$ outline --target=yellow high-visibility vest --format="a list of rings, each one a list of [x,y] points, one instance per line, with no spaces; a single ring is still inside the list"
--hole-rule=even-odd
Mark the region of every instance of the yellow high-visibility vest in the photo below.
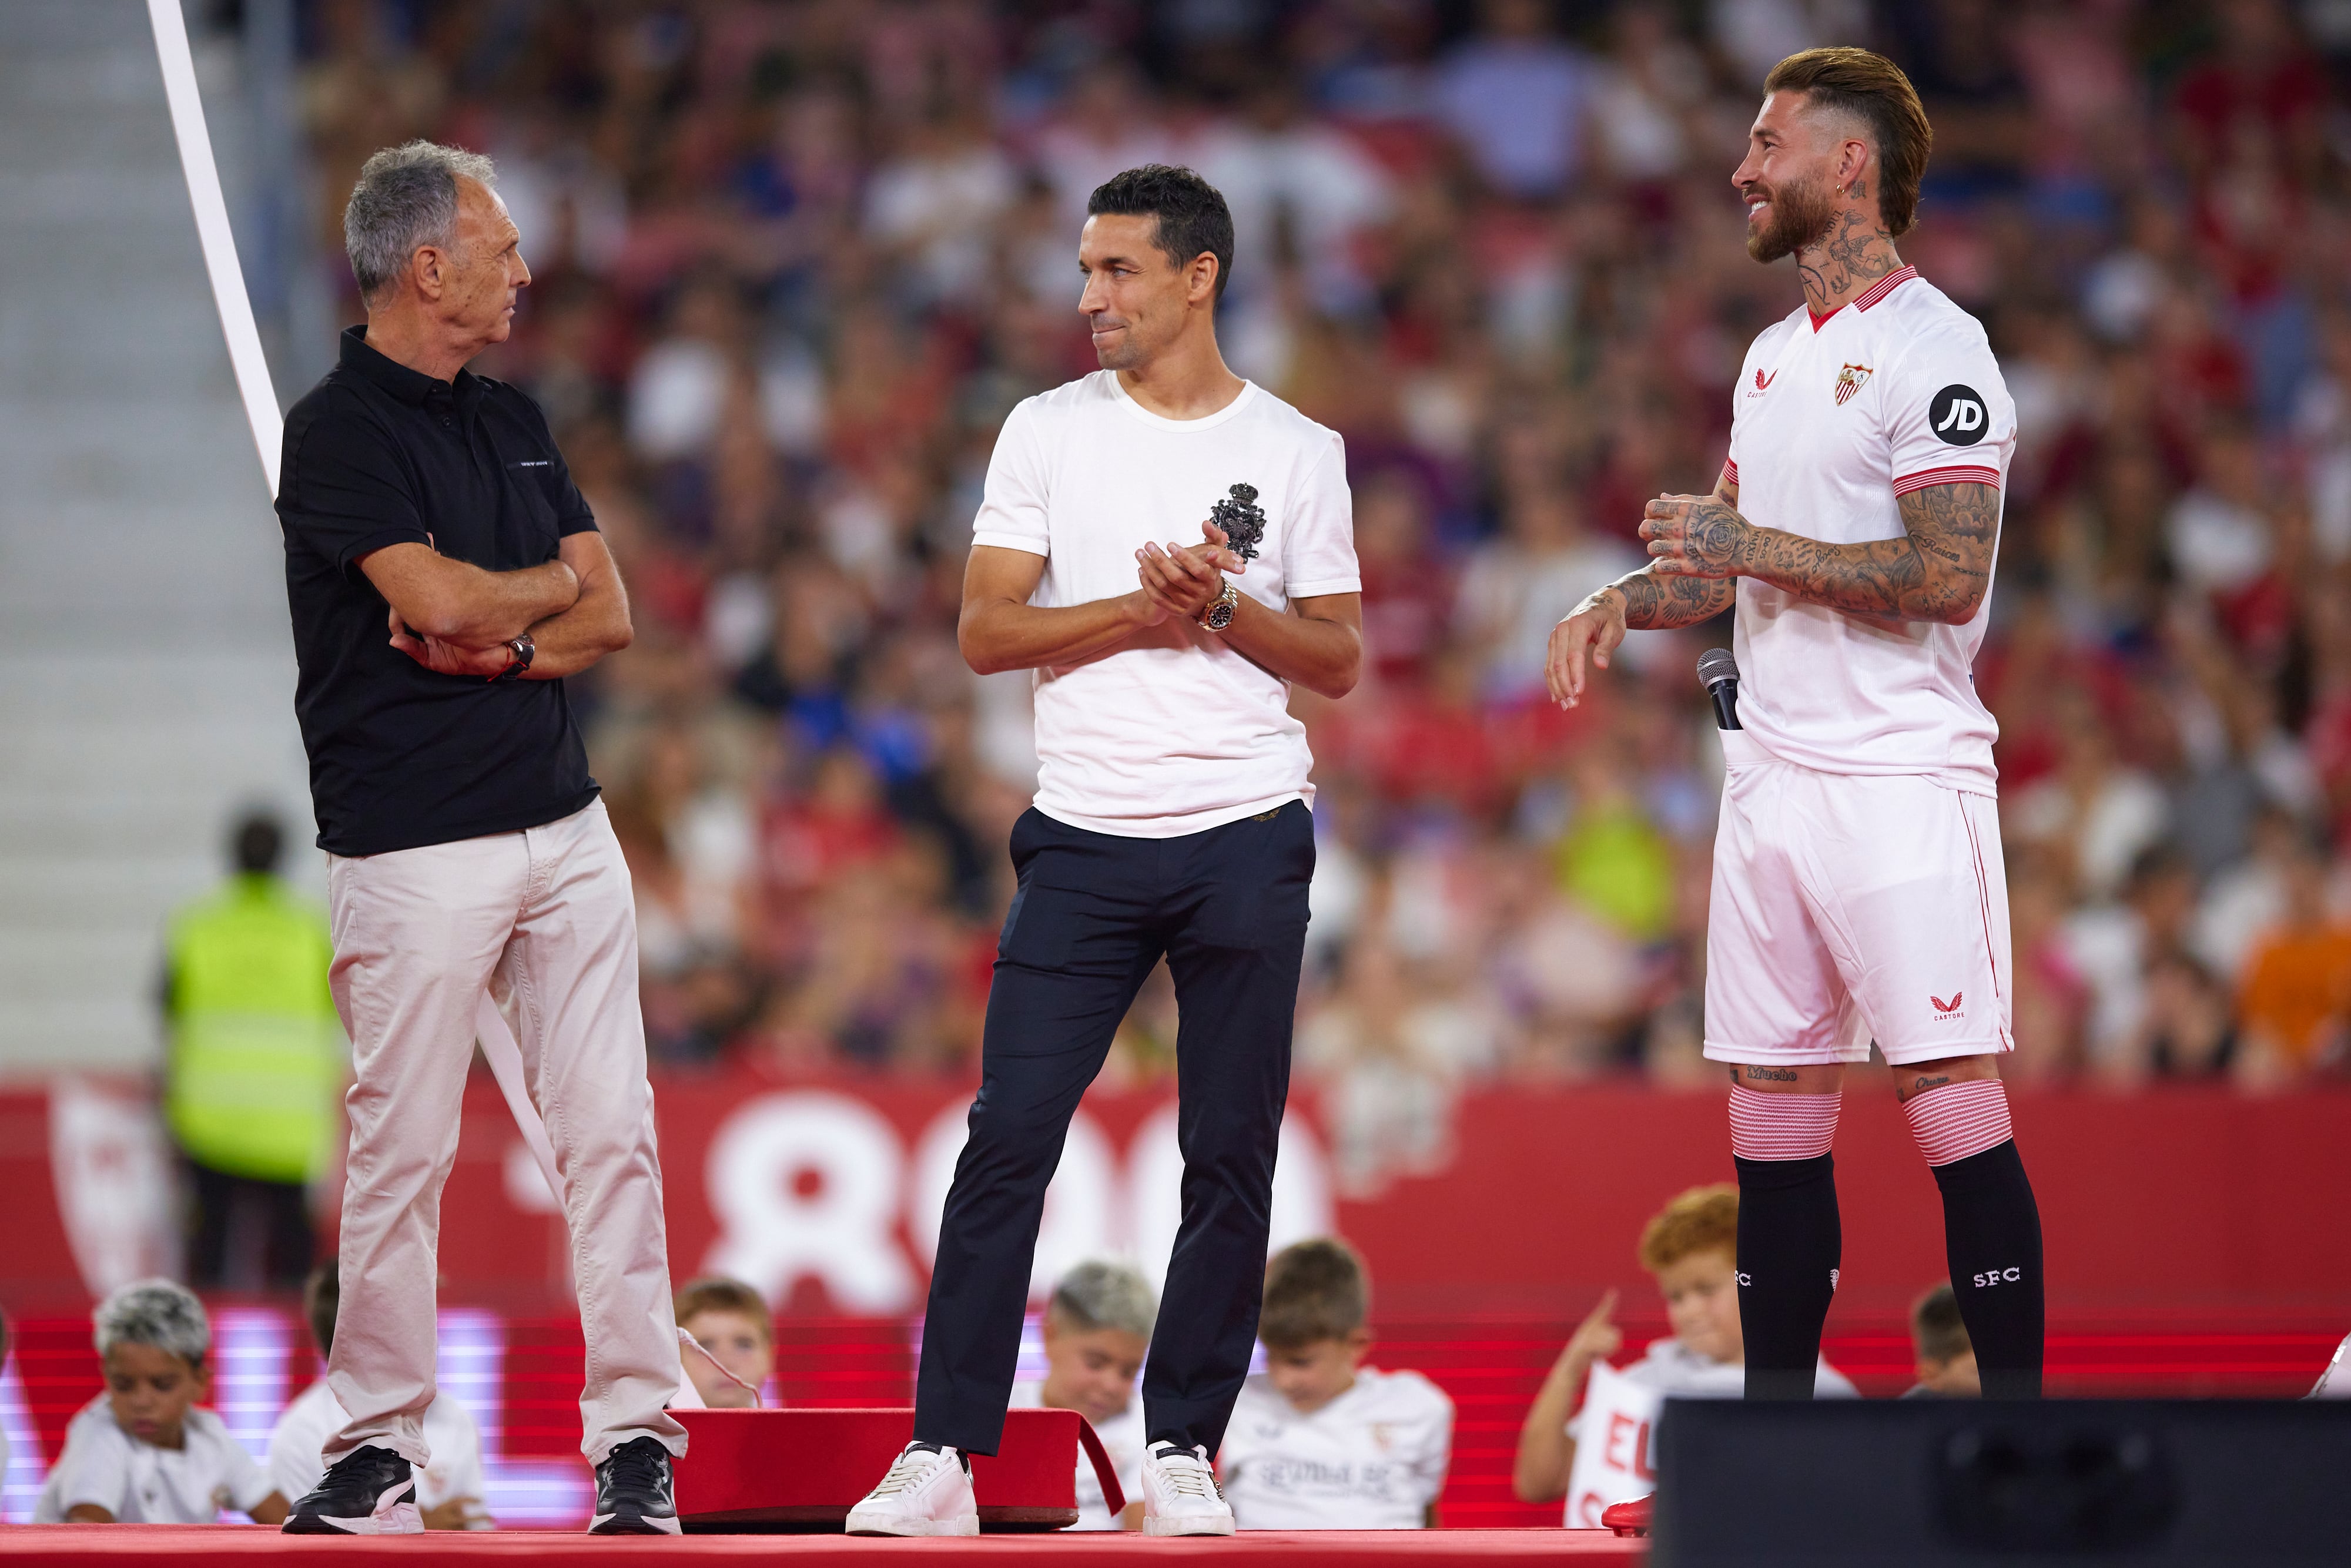
[[[171,1034],[165,1096],[165,1120],[183,1148],[200,1165],[233,1175],[287,1183],[305,1182],[319,1169],[329,1151],[345,1068],[329,982],[333,946],[324,918],[272,876],[249,874],[235,876],[216,894],[182,911],[171,923],[168,956]]]

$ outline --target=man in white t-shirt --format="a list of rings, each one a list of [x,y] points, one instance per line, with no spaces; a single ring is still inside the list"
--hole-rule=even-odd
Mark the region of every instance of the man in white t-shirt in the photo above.
[[[1150,1284],[1132,1264],[1097,1260],[1079,1263],[1057,1282],[1043,1316],[1042,1333],[1048,1372],[1042,1379],[1015,1382],[1009,1406],[1017,1409],[1052,1408],[1076,1411],[1091,1424],[1118,1479],[1125,1501],[1120,1513],[1113,1516],[1090,1457],[1081,1452],[1076,1468],[1077,1531],[1096,1531],[1139,1528],[1142,1519],[1140,1467],[1145,1442],[1142,1413],[1134,1390],[1157,1310]]]
[[[1013,1376],[1037,1228],[1069,1120],[1142,982],[1165,955],[1178,995],[1183,1211],[1144,1374],[1144,1525],[1151,1534],[1229,1533],[1233,1525],[1210,1469],[1252,1351],[1314,855],[1307,737],[1287,706],[1292,683],[1335,699],[1353,686],[1362,660],[1360,589],[1341,440],[1225,366],[1213,316],[1233,249],[1223,197],[1193,172],[1147,164],[1095,190],[1079,250],[1084,313],[1102,371],[1020,403],[1005,423],[990,465],[967,574],[958,640],[975,672],[1033,669],[1040,789],[1010,838],[1019,889],[1003,926],[985,1028],[982,1082],[941,1222],[918,1372],[914,1441],[847,1522],[852,1533],[928,1534],[977,1531],[964,1456],[997,1448]]]
[[[1287,1247],[1269,1262],[1260,1332],[1268,1370],[1249,1379],[1237,1404],[1218,1466],[1238,1526],[1251,1530],[1433,1529],[1449,1467],[1455,1411],[1452,1400],[1423,1374],[1409,1370],[1384,1371],[1364,1364],[1370,1345],[1368,1279],[1353,1249],[1336,1239],[1313,1239]]]
[[[489,1529],[493,1524],[482,1503],[486,1493],[479,1433],[471,1415],[444,1390],[438,1388],[421,1422],[427,1459],[415,1472],[415,1506],[426,1530]],[[298,1499],[316,1489],[325,1471],[324,1450],[350,1419],[322,1374],[278,1416],[268,1444],[268,1473],[282,1495]],[[322,1368],[333,1343],[340,1300],[339,1260],[331,1255],[316,1263],[306,1282],[304,1306]]]
[[[1991,748],[1998,728],[1972,685],[1970,667],[1987,623],[2004,481],[2016,440],[2015,410],[1980,326],[1897,256],[1892,241],[1909,228],[1932,135],[1912,85],[1889,60],[1858,48],[1822,48],[1792,56],[1773,69],[1735,183],[1749,206],[1749,252],[1761,261],[1794,254],[1806,300],[1751,346],[1735,389],[1731,452],[1713,495],[1653,500],[1641,528],[1650,565],[1596,593],[1554,631],[1549,676],[1554,698],[1572,705],[1627,630],[1696,625],[1736,605],[1737,727],[1722,730],[1727,771],[1709,912],[1705,1054],[1730,1065],[1732,1139],[1742,1194],[1737,1264],[1750,1396],[1808,1397],[1842,1250],[1831,1154],[1844,1070],[1877,1048],[1942,1194],[1949,1265],[1990,1396],[2037,1396],[2043,1359],[2043,1280],[2038,1209],[2013,1138],[1997,1060],[2011,1049],[2011,961]]]

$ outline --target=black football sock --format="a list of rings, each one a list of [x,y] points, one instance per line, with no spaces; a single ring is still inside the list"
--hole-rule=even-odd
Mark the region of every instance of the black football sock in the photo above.
[[[1841,1257],[1841,1229],[1832,1153],[1798,1160],[1754,1160],[1734,1155],[1740,1187],[1737,1258],[1740,1306],[1745,1350],[1745,1394],[1749,1399],[1808,1399],[1813,1397],[1823,1322],[1834,1295]]]
[[[2036,1200],[2012,1137],[1978,1154],[1932,1168],[1943,1197],[1948,1260],[1953,1290],[1980,1368],[1984,1396],[1989,1398],[2038,1398],[2042,1393],[2045,1320],[2043,1238]]]

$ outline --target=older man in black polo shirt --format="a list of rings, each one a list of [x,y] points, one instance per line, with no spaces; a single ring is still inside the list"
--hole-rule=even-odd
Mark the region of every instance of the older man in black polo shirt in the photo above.
[[[286,1521],[288,1531],[379,1533],[418,1530],[412,1469],[426,1461],[421,1420],[435,1394],[435,1243],[484,988],[512,1025],[561,1170],[587,1351],[584,1450],[597,1471],[596,1531],[676,1532],[669,1463],[685,1437],[664,1406],[680,1384],[641,1010],[632,888],[561,682],[632,639],[627,600],[612,560],[536,404],[517,389],[467,372],[466,361],[508,334],[518,290],[530,279],[487,159],[415,141],[369,160],[345,213],[346,241],[369,320],[343,335],[340,364],[288,413],[278,503],[299,672],[296,698],[329,877],[334,996],[354,1049],[348,1175],[340,1244],[342,1307],[328,1380],[350,1420],[323,1451],[330,1469]]]

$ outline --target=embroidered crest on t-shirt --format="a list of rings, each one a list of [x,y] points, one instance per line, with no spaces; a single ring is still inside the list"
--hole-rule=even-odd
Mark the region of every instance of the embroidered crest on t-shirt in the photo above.
[[[1871,368],[1865,365],[1847,363],[1843,365],[1834,385],[1834,401],[1837,405],[1842,406],[1859,392],[1872,372]]]
[[[1252,485],[1236,484],[1230,486],[1228,498],[1217,501],[1212,508],[1211,520],[1225,533],[1231,548],[1244,560],[1256,559],[1257,547],[1262,539],[1267,522],[1264,511],[1254,504],[1259,493]]]

